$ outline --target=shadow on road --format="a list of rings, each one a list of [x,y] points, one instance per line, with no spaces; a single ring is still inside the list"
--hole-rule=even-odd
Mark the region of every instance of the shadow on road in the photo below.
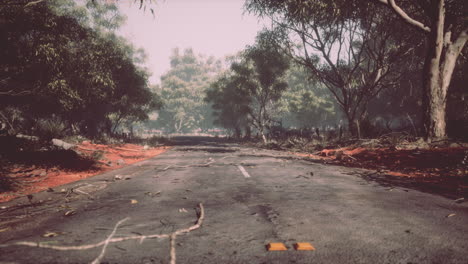
[[[452,199],[456,199],[462,197],[468,198],[468,188],[463,188],[463,186],[468,186],[468,177],[434,177],[414,178],[388,175],[383,172],[370,171],[368,172],[354,172],[351,174],[361,177],[367,181],[375,182],[382,186],[389,188],[389,191],[396,187],[421,191],[422,192],[440,195]],[[239,151],[231,145],[237,141],[224,138],[208,137],[180,136],[171,139],[175,146],[185,146],[177,150],[184,151],[195,151],[215,153],[230,153]],[[275,153],[270,155],[264,153],[252,154],[241,153],[239,157],[274,158],[289,160],[301,160],[306,162],[327,164],[329,166],[340,166],[340,164],[329,164],[325,161],[301,157],[297,157]]]
[[[179,148],[176,150],[183,151],[197,151],[201,152],[218,153],[231,153],[239,151],[239,149],[227,148],[223,147],[215,148],[206,148],[203,147],[199,148]]]
[[[222,147],[229,147],[231,146],[226,144],[230,144],[238,142],[236,141],[231,139],[215,137],[190,136],[179,136],[175,137],[171,137],[171,145],[176,146],[201,146]]]
[[[234,145],[236,141],[224,138],[208,137],[186,136],[181,136],[177,137],[171,138],[172,146],[179,146],[176,151],[193,152],[197,152],[220,153],[231,153],[239,151],[239,148]]]
[[[367,181],[372,181],[389,188],[389,191],[396,187],[398,187],[416,190],[427,193],[436,194],[452,199],[456,199],[462,197],[468,198],[468,189],[460,187],[468,185],[468,177],[428,177],[427,179],[400,177],[373,172],[368,173],[356,173],[361,177]]]

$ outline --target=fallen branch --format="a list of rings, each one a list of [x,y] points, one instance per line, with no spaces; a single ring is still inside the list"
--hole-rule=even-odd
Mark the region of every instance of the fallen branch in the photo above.
[[[138,152],[145,151],[145,149],[136,150],[134,149],[122,148],[118,147],[114,147],[113,149],[125,151]]]
[[[20,185],[26,184],[37,183],[49,178],[50,177],[46,175],[46,176],[43,177],[38,179],[32,180],[25,180],[21,179]]]
[[[174,169],[188,168],[199,167],[208,167],[213,163],[216,161],[212,160],[206,163],[200,164],[185,165],[183,166],[170,165],[166,167],[159,171],[166,171],[171,168]]]
[[[51,141],[52,145],[56,146],[57,147],[61,148],[65,150],[68,150],[73,148],[76,146],[73,144],[71,144],[59,139],[52,139]]]
[[[89,199],[94,200],[94,199],[89,193],[82,191],[78,189],[74,189],[73,192],[78,193],[84,194],[84,195],[88,196]]]
[[[100,254],[91,264],[99,264],[101,260],[104,256],[106,250],[109,243],[110,239],[112,239],[115,234],[118,227],[118,226],[124,222],[129,219],[128,216],[127,218],[120,220],[115,226],[112,232],[108,238],[107,238]]]
[[[81,150],[89,151],[94,152],[100,151],[105,152],[109,152],[105,150],[95,149],[91,149],[83,147],[78,145],[77,148]]]
[[[218,160],[223,160],[227,158],[231,158],[235,156],[226,156],[221,158]]]
[[[209,167],[213,162],[214,164],[214,160],[212,160],[204,164],[200,164],[190,165],[190,167]]]
[[[172,167],[174,165],[170,165],[166,167],[162,170],[165,171]]]
[[[16,137],[17,138],[25,139],[27,140],[34,141],[38,141],[39,139],[39,137],[35,136],[25,135],[21,134],[17,134]]]
[[[25,246],[32,247],[45,248],[57,250],[62,251],[81,250],[85,250],[99,247],[103,246],[101,253],[91,264],[99,264],[101,259],[104,255],[107,245],[111,243],[115,243],[130,240],[139,240],[141,244],[145,239],[160,238],[170,238],[170,243],[171,247],[170,254],[171,258],[170,263],[175,264],[176,262],[176,258],[175,241],[177,236],[186,233],[190,232],[201,227],[204,219],[204,208],[202,202],[198,206],[200,210],[197,221],[194,225],[188,228],[176,230],[175,232],[167,234],[138,235],[124,237],[114,238],[115,233],[119,225],[130,218],[121,219],[115,226],[112,233],[106,240],[93,244],[88,244],[76,246],[68,246],[52,245],[45,243],[24,241],[7,244],[0,244],[0,248],[12,246]]]

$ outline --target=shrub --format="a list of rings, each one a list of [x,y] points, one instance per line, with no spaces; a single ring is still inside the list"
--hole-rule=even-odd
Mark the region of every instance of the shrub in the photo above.
[[[41,139],[47,141],[49,141],[54,138],[63,138],[65,135],[64,130],[65,132],[65,124],[58,118],[51,118],[49,119],[39,119],[36,124],[34,134],[40,138]]]

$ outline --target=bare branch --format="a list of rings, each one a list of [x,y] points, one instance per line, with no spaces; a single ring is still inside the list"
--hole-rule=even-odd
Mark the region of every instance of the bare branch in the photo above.
[[[459,54],[463,48],[465,44],[468,40],[468,28],[465,28],[459,35],[455,41],[454,41],[452,45],[453,45],[453,49]]]
[[[38,4],[45,1],[46,0],[38,0],[36,1],[30,2],[28,3],[24,6],[25,8],[30,6]]]
[[[431,29],[422,23],[412,18],[397,5],[396,4],[394,0],[377,0],[380,2],[391,7],[400,17],[408,23],[419,28],[420,29],[426,32],[431,32]]]
[[[204,219],[204,208],[201,202],[198,206],[201,212],[197,213],[198,218],[195,224],[187,228],[176,230],[174,233],[164,234],[140,235],[126,236],[115,238],[114,236],[118,226],[129,218],[121,219],[115,226],[110,236],[106,240],[93,244],[89,244],[74,246],[51,245],[46,243],[36,242],[22,241],[14,243],[8,244],[0,244],[0,248],[12,246],[22,246],[53,249],[60,251],[85,250],[99,247],[103,246],[101,253],[98,258],[97,257],[93,263],[99,263],[105,252],[107,245],[111,243],[115,243],[130,240],[138,240],[141,244],[145,239],[160,238],[170,238],[170,257],[171,255],[170,263],[175,264],[176,257],[175,246],[175,242],[176,236],[191,232],[192,231],[201,227]]]
[[[18,96],[30,94],[33,92],[31,91],[23,91],[15,93],[14,90],[9,90],[11,91],[1,92],[0,91],[0,96],[4,95],[11,96]]]

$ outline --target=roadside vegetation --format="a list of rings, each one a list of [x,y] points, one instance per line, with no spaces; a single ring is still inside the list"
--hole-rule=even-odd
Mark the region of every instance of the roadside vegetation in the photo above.
[[[23,1],[6,0],[0,4],[0,57],[0,168],[0,192],[14,188],[7,175],[22,162],[32,162],[34,166],[55,166],[74,171],[96,169],[104,154],[98,151],[86,153],[75,148],[84,143],[118,145],[131,143],[156,147],[170,144],[168,137],[175,134],[211,135],[229,138],[259,147],[293,152],[297,155],[327,162],[379,170],[389,175],[427,180],[438,178],[456,182],[456,193],[465,194],[468,187],[468,126],[467,79],[468,55],[465,46],[468,36],[465,1],[423,1],[416,3],[402,2],[400,7],[392,0],[342,1],[306,1],[247,0],[244,7],[247,12],[272,21],[271,26],[258,32],[255,42],[236,54],[222,58],[209,57],[189,48],[181,50],[175,46],[170,61],[170,69],[162,76],[159,84],[149,85],[150,70],[145,67],[145,53],[115,33],[126,19],[115,5],[106,1],[88,1],[76,2],[71,0]],[[135,1],[152,11],[152,1]]]
[[[207,92],[207,100],[213,103],[217,123],[226,128],[233,137],[246,140],[253,138],[263,141],[253,145],[272,149],[293,151],[296,155],[337,164],[378,170],[381,176],[421,185],[431,181],[435,189],[449,189],[448,194],[466,196],[468,188],[468,109],[466,83],[467,56],[465,44],[468,39],[468,25],[459,11],[467,6],[461,1],[434,1],[420,4],[404,2],[400,7],[393,1],[293,1],[247,0],[245,6],[247,12],[272,20],[272,26],[259,33],[255,45],[246,48]],[[271,50],[270,56],[249,62],[251,49]],[[272,72],[267,83],[272,84],[279,79],[286,85],[264,85],[263,77]]]
[[[122,143],[131,140],[133,124],[147,119],[150,112],[160,109],[162,105],[160,98],[149,86],[148,79],[150,74],[144,65],[145,52],[135,47],[129,42],[115,33],[125,20],[115,5],[98,2],[77,2],[68,0],[32,1],[7,1],[0,3],[0,47],[0,114],[0,165],[1,169],[0,192],[14,190],[17,183],[8,176],[12,170],[18,171],[28,170],[32,167],[53,168],[75,172],[98,169],[99,157],[95,154],[85,155],[78,151],[71,150],[66,144],[77,143],[89,139],[99,143]],[[54,143],[52,139],[60,139],[64,144]]]

